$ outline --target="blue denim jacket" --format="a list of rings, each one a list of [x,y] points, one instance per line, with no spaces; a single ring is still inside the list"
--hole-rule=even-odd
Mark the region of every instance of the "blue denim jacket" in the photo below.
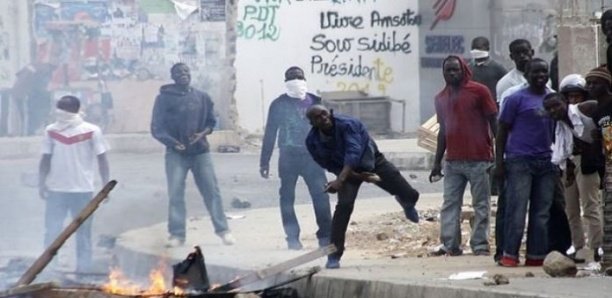
[[[340,173],[345,165],[351,166],[356,172],[367,171],[373,171],[375,166],[375,161],[378,150],[376,145],[369,135],[364,125],[358,119],[343,115],[333,115],[333,134],[328,137],[324,137],[319,130],[313,127],[309,133],[306,142],[307,148],[313,158],[320,166],[337,175]]]
[[[153,137],[165,145],[168,150],[174,150],[174,146],[180,143],[186,147],[185,151],[179,153],[187,155],[194,155],[209,152],[209,144],[205,136],[194,144],[190,144],[189,138],[195,134],[203,131],[208,128],[213,129],[216,123],[213,103],[207,93],[198,90],[190,87],[188,90],[179,89],[175,84],[161,86],[160,92],[155,101],[151,124],[151,132]]]

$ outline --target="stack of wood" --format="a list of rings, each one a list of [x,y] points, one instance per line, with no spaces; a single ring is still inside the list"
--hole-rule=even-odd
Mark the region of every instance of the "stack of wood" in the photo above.
[[[418,136],[417,145],[427,150],[435,153],[437,145],[437,137],[439,129],[439,124],[438,124],[436,115],[434,115],[424,123],[420,126],[417,132]]]

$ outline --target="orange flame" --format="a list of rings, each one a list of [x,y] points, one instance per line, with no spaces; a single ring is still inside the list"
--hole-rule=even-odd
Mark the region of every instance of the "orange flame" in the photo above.
[[[109,276],[109,280],[106,284],[102,286],[102,290],[110,294],[125,295],[163,295],[170,292],[167,288],[163,272],[164,272],[166,267],[162,264],[157,268],[152,270],[149,274],[149,282],[148,286],[141,285],[129,280],[119,268],[112,268]],[[174,295],[182,295],[185,293],[179,288],[175,287],[172,291]]]

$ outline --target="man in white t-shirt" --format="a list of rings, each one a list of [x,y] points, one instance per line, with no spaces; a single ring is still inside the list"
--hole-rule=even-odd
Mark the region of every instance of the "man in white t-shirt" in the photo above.
[[[46,200],[45,223],[45,247],[49,246],[61,232],[64,220],[69,212],[72,218],[77,216],[93,197],[94,187],[95,165],[97,161],[102,182],[106,184],[109,180],[109,168],[106,154],[108,147],[98,126],[84,121],[79,114],[80,104],[79,99],[73,96],[64,96],[57,102],[56,121],[45,128],[42,150],[42,157],[39,167],[39,193],[41,198]],[[77,261],[76,272],[87,272],[90,268],[92,260],[91,235],[91,227],[92,219],[91,217],[81,225],[76,234]]]
[[[527,62],[531,60],[534,54],[534,51],[531,46],[530,42],[524,39],[516,39],[509,44],[510,57],[516,66],[499,80],[496,86],[496,90],[498,106],[501,107],[500,103],[505,91],[510,88],[528,82],[524,76],[525,66]]]

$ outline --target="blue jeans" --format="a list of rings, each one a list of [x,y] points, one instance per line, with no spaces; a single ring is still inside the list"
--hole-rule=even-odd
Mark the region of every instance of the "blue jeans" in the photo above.
[[[81,193],[49,192],[46,202],[45,219],[45,230],[44,244],[46,248],[53,242],[63,229],[63,224],[68,212],[73,220],[85,207],[89,203],[93,196],[92,192]],[[92,261],[91,228],[93,219],[93,215],[83,222],[76,232],[76,259],[77,261],[76,272],[90,272]]]
[[[318,230],[316,234],[321,246],[329,244],[331,231],[331,216],[329,196],[324,190],[327,181],[324,170],[311,158],[307,151],[299,152],[281,149],[279,157],[279,174],[281,182],[281,186],[279,190],[281,216],[284,230],[288,241],[292,241],[299,240],[300,230],[294,207],[295,197],[295,190],[298,177],[301,176],[307,185],[313,204]]]
[[[489,251],[489,245],[488,240],[490,224],[490,186],[488,170],[491,164],[485,161],[448,161],[445,166],[444,175],[444,201],[442,206],[440,215],[441,219],[441,241],[446,251],[455,252],[460,250],[461,240],[460,221],[461,223],[461,211],[463,203],[463,197],[467,183],[469,182],[471,187],[472,203],[474,209],[475,219],[470,240],[470,245],[473,251]]]
[[[528,203],[529,205],[529,215],[527,237],[527,258],[534,260],[543,260],[548,252],[548,225],[550,218],[550,212],[553,201],[555,189],[555,176],[558,172],[555,166],[551,163],[550,158],[513,158],[505,160],[506,186],[506,194],[504,256],[518,260],[520,248],[524,230]]]
[[[169,199],[168,228],[170,235],[184,240],[186,235],[185,181],[188,171],[191,170],[197,187],[203,198],[204,203],[211,217],[215,232],[219,236],[229,231],[227,221],[224,212],[220,192],[215,174],[212,160],[209,153],[205,153],[196,155],[184,155],[168,149],[165,155],[165,166]]]

